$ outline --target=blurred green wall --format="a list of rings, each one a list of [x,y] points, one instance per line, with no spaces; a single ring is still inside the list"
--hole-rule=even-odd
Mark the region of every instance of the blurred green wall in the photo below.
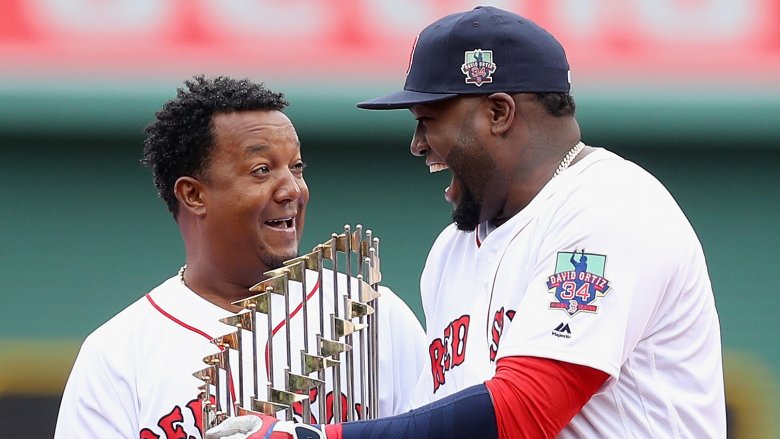
[[[24,392],[57,395],[63,385],[80,340],[107,319],[178,270],[183,261],[183,248],[174,222],[157,196],[148,171],[139,164],[143,126],[160,103],[172,94],[173,88],[164,93],[112,101],[77,97],[31,103],[21,95],[6,94],[0,109],[0,300],[0,348],[5,348],[0,365],[0,393]],[[780,147],[772,139],[777,126],[760,126],[779,113],[776,104],[767,115],[766,108],[744,106],[765,119],[736,129],[726,103],[710,109],[635,103],[607,105],[606,100],[587,96],[579,101],[584,141],[606,147],[635,161],[657,176],[677,199],[701,238],[708,261],[721,319],[724,349],[735,362],[727,364],[727,373],[761,377],[765,401],[775,401],[774,384],[780,371],[780,351],[776,336],[780,331],[774,282],[780,239]],[[414,122],[406,112],[355,113],[345,100],[332,100],[293,92],[289,114],[299,129],[311,194],[303,245],[306,251],[346,224],[363,224],[381,238],[384,282],[402,296],[420,316],[418,280],[429,246],[449,220],[449,208],[442,196],[450,175],[429,175],[423,161],[408,154],[408,141]],[[51,349],[50,367],[39,374],[33,363],[47,363],[34,356]],[[729,394],[742,398],[753,383],[749,377]],[[745,111],[732,117],[745,118]]]

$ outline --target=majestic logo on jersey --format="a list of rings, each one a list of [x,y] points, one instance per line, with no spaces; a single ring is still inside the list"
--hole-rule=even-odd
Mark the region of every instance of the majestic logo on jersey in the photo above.
[[[562,322],[552,331],[552,335],[563,338],[571,338],[571,330],[568,323],[564,323]]]
[[[446,372],[460,365],[465,361],[466,347],[468,336],[470,319],[470,315],[464,315],[453,321],[445,328],[443,338],[437,338],[430,344],[429,349],[432,370],[433,382],[433,392],[435,393],[446,381]]]
[[[594,313],[598,311],[598,306],[594,303],[597,297],[603,297],[610,289],[609,281],[604,276],[606,256],[597,254],[585,253],[584,249],[578,252],[575,248],[575,252],[558,252],[556,264],[555,273],[548,278],[547,285],[549,292],[554,295],[555,301],[550,303],[550,309],[560,309],[565,311],[571,316],[581,311]]]
[[[504,307],[502,307],[495,313],[491,329],[490,356],[490,362],[495,361],[501,337],[503,334],[505,323],[505,316],[510,322],[514,319],[515,311],[513,310],[508,310],[504,311]]]
[[[468,84],[473,84],[479,87],[484,83],[492,83],[493,79],[491,75],[495,72],[497,67],[493,60],[493,54],[492,50],[475,49],[474,51],[466,51],[464,64],[461,67],[462,73],[466,75],[465,82]]]

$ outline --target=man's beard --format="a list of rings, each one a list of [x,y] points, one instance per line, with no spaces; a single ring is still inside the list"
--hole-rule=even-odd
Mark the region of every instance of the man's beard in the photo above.
[[[484,196],[486,189],[487,176],[491,175],[495,169],[495,165],[489,155],[479,147],[475,130],[473,126],[473,122],[470,118],[464,125],[456,143],[448,155],[447,160],[453,173],[459,181],[461,188],[460,200],[457,200],[457,206],[453,209],[452,218],[459,230],[466,231],[474,231],[478,225]]]
[[[463,183],[461,183],[462,189],[461,199],[460,200],[455,208],[452,212],[452,218],[455,223],[457,228],[462,231],[474,231],[479,223],[479,217],[481,209],[481,204],[474,196],[469,188]]]
[[[298,257],[299,253],[297,250],[287,255],[280,255],[267,253],[262,256],[262,260],[265,265],[271,270],[283,267],[285,261]]]

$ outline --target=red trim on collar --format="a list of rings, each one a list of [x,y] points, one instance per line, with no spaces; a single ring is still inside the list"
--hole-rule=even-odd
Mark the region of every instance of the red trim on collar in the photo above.
[[[169,313],[163,309],[154,301],[149,292],[145,297],[156,310],[169,319],[175,323],[179,325],[208,339],[209,341],[213,339],[210,335],[201,330],[190,325],[180,320]]]
[[[481,242],[479,238],[479,226],[478,224],[475,230],[475,238],[477,247],[481,247]]]
[[[201,330],[178,319],[158,305],[152,298],[149,292],[145,297],[153,307],[161,314],[176,324],[188,330],[200,335],[210,341],[215,338]],[[235,391],[232,376],[232,371],[230,371],[229,382],[231,396],[235,401]],[[319,282],[318,280],[307,295],[306,302],[312,297],[319,288]],[[269,358],[268,357],[268,339],[266,342],[265,354],[266,368],[270,380],[270,371],[268,367]],[[302,309],[303,301],[289,314],[291,319]],[[286,321],[282,320],[272,331],[273,336],[285,325]],[[225,349],[221,346],[217,346],[221,350]]]
[[[214,338],[205,332],[186,323],[170,314],[157,304],[151,297],[151,293],[147,293],[145,297],[155,309],[168,319],[180,326],[186,329],[202,336],[211,342]],[[231,395],[234,401],[236,400],[234,386],[232,376],[232,371],[228,371],[229,373],[228,379]],[[225,347],[214,345],[223,351]]]

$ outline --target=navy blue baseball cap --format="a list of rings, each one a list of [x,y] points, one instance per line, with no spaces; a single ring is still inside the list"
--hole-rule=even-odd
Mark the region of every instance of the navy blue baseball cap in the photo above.
[[[563,47],[551,34],[530,20],[519,15],[490,6],[479,6],[472,10],[443,17],[425,28],[419,35],[415,43],[403,91],[376,98],[356,104],[359,108],[381,110],[409,108],[417,104],[431,103],[469,94],[488,94],[498,92],[514,93],[523,92],[570,92],[570,77],[569,66]]]

